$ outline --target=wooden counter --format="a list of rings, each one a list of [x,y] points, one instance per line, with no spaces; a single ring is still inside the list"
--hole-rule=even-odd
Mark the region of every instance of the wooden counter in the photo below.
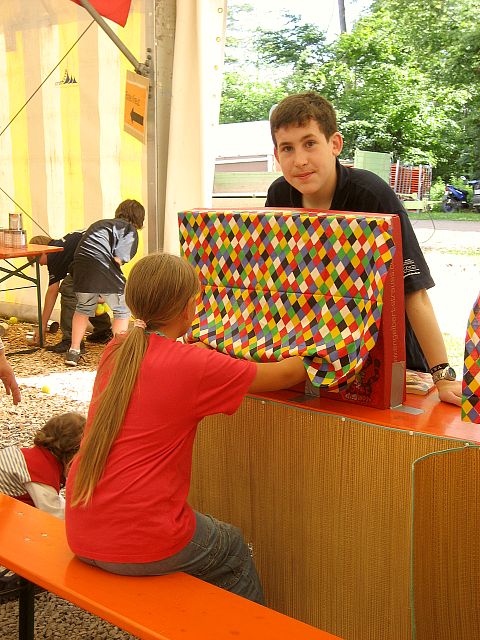
[[[193,507],[240,526],[252,547],[270,607],[349,640],[470,640],[480,636],[479,606],[472,606],[480,587],[480,552],[478,482],[480,463],[480,426],[461,422],[459,408],[439,402],[435,390],[427,397],[408,395],[404,409],[376,410],[329,400],[302,397],[290,390],[246,398],[235,416],[216,416],[203,421],[196,442],[191,497]]]

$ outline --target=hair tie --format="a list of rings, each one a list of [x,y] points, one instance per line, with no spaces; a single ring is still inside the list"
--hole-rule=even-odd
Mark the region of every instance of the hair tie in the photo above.
[[[145,330],[147,326],[145,322],[141,319],[135,319],[133,323],[134,327],[138,327]]]

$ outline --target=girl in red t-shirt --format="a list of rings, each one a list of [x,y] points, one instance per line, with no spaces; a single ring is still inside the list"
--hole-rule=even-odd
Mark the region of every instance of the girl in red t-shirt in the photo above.
[[[217,351],[177,341],[191,327],[201,283],[194,269],[184,258],[166,254],[152,254],[141,259],[132,269],[126,287],[126,302],[136,320],[132,329],[109,343],[100,361],[82,445],[69,473],[66,496],[66,528],[69,545],[81,560],[109,571],[126,575],[157,575],[183,571],[255,601],[263,603],[263,592],[250,552],[238,528],[192,510],[188,503],[193,445],[198,423],[206,416],[218,413],[234,414],[246,393],[282,389],[301,382],[306,376],[302,358],[294,357],[273,363],[258,363],[232,358]]]

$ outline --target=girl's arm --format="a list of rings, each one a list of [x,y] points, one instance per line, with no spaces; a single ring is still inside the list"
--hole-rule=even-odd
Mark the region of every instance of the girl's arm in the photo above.
[[[252,392],[273,391],[288,388],[302,382],[306,379],[306,370],[302,358],[298,356],[293,356],[277,362],[269,363],[257,363],[256,375],[247,391]]]
[[[41,483],[29,482],[25,484],[25,488],[37,508],[61,519],[64,519],[65,501],[63,496],[59,495],[53,487]]]

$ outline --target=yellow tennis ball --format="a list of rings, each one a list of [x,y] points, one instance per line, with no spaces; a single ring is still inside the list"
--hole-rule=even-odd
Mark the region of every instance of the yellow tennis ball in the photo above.
[[[50,389],[48,385],[44,385],[43,387],[42,385],[41,392],[42,392],[46,394],[50,394]]]
[[[17,317],[13,316],[11,316],[8,321],[8,323],[12,325],[17,323],[18,321]]]

